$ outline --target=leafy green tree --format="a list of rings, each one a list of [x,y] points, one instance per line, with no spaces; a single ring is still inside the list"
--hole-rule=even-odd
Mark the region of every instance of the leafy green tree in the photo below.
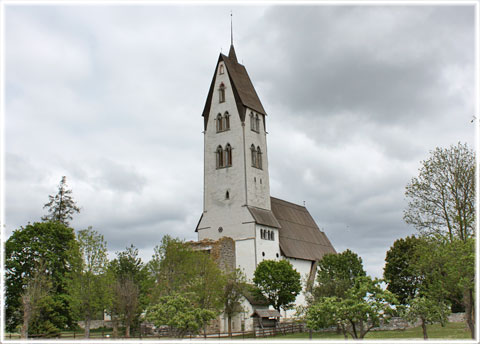
[[[65,225],[65,226],[69,226],[69,221],[73,219],[73,213],[80,213],[80,208],[76,204],[71,195],[73,190],[68,189],[66,182],[66,178],[67,177],[63,176],[58,187],[58,191],[55,196],[49,195],[49,202],[43,206],[48,209],[48,214],[41,218],[44,221],[57,221]]]
[[[57,332],[61,329],[74,326],[74,316],[70,307],[71,299],[67,291],[67,286],[72,273],[80,268],[80,253],[73,229],[69,228],[58,222],[45,222],[29,224],[25,227],[15,230],[5,243],[5,282],[6,326],[9,331],[15,331],[16,327],[23,322],[20,312],[21,306],[21,295],[40,264],[44,266],[46,276],[52,284],[49,295],[43,298],[39,307],[38,315],[29,326],[29,333],[40,333]]]
[[[475,153],[465,144],[458,143],[456,146],[452,146],[446,149],[438,148],[431,152],[430,158],[422,162],[418,177],[413,178],[406,188],[405,194],[409,205],[404,213],[405,222],[413,225],[423,234],[429,236],[440,236],[450,241],[457,239],[465,241],[474,234],[475,224]]]
[[[357,277],[366,276],[366,272],[363,268],[362,259],[355,253],[347,249],[346,251],[338,254],[327,254],[318,262],[317,277],[317,284],[313,289],[313,294],[315,299],[322,297],[336,296],[341,298],[345,295],[346,291],[354,285],[354,282]]]
[[[336,326],[342,329],[344,335],[349,334],[355,339],[363,339],[371,329],[380,325],[380,321],[387,323],[394,313],[392,306],[396,301],[394,295],[388,291],[382,289],[378,279],[373,280],[369,277],[362,276],[356,278],[354,285],[345,292],[343,298],[335,297],[322,297],[309,307],[306,315],[307,327],[316,330],[332,326]]]
[[[409,299],[413,299],[417,294],[422,282],[422,275],[417,266],[418,256],[422,252],[419,252],[419,243],[423,240],[414,236],[410,236],[403,239],[399,239],[395,241],[393,245],[386,254],[384,272],[384,278],[387,284],[387,290],[395,294],[400,304],[406,305]]]
[[[138,249],[132,245],[123,251],[116,253],[117,257],[109,264],[110,287],[112,292],[112,302],[109,309],[114,326],[114,336],[116,337],[118,333],[118,321],[120,317],[126,329],[126,337],[130,336],[131,326],[137,324],[141,313],[146,307],[148,303],[147,292],[148,294],[148,273],[144,264],[138,254]]]
[[[297,295],[299,294],[302,288],[300,275],[287,260],[273,261],[275,260],[263,260],[257,267],[254,273],[254,277],[253,281],[260,292],[276,310],[280,311],[281,307],[285,310],[289,309],[292,307]]]
[[[170,328],[171,335],[182,338],[188,333],[197,333],[205,323],[215,318],[216,313],[210,310],[204,309],[196,306],[191,302],[192,296],[177,294],[174,293],[167,296],[164,296],[160,298],[158,303],[148,308],[146,315],[147,320],[152,322],[158,327],[166,325]]]
[[[424,296],[419,296],[412,299],[408,300],[408,306],[405,310],[403,316],[408,322],[414,323],[420,318],[424,339],[428,339],[427,328],[426,324],[441,323],[442,327],[447,323],[450,310],[448,306],[444,301]]]
[[[231,336],[232,330],[232,317],[238,313],[243,312],[243,309],[241,305],[241,300],[244,296],[247,287],[247,283],[245,274],[239,269],[235,269],[234,271],[227,274],[223,297],[224,307],[224,313],[227,317],[228,325],[228,332]]]
[[[103,314],[104,309],[108,306],[108,295],[106,275],[106,270],[108,265],[107,252],[107,245],[102,235],[90,227],[89,228],[78,232],[78,239],[80,250],[82,257],[82,266],[81,270],[73,274],[69,289],[72,300],[72,308],[85,320],[85,338],[89,338],[90,332],[90,322],[99,314]]]
[[[458,239],[452,242],[445,240],[436,240],[434,239],[424,240],[419,248],[420,252],[416,265],[423,276],[424,280],[420,289],[419,296],[427,296],[432,297],[438,300],[449,300],[453,302],[463,303],[465,310],[465,317],[466,323],[470,330],[473,339],[475,335],[475,327],[474,323],[475,315],[474,299],[475,277],[475,240],[472,237],[465,242]]]

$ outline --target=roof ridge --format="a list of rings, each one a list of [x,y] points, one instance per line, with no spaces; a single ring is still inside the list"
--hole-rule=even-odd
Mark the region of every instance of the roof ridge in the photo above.
[[[284,200],[271,196],[269,197],[272,199],[273,199],[286,203],[299,207],[304,209],[308,212],[307,208],[304,206],[288,201]]]

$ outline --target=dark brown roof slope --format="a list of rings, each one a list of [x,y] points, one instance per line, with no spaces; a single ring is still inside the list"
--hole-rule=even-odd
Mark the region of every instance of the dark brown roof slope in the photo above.
[[[245,119],[245,108],[247,107],[259,113],[266,115],[266,113],[263,107],[246,70],[244,66],[238,63],[233,46],[231,46],[229,56],[220,54],[208,94],[204,109],[202,115],[204,118],[204,128],[206,128],[214,92],[214,88],[216,76],[219,61],[224,61],[229,77],[232,86],[236,104],[242,123]]]
[[[279,223],[273,214],[272,211],[255,207],[249,206],[247,206],[247,207],[254,219],[257,224],[268,226],[276,228],[281,228],[280,224]]]
[[[326,254],[336,252],[326,235],[318,227],[308,211],[305,207],[271,197],[271,205],[272,211],[281,226],[279,233],[280,248],[284,256],[289,257],[314,261],[319,260]]]

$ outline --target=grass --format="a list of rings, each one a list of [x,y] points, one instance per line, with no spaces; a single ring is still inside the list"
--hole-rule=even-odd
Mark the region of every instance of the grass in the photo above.
[[[449,323],[444,327],[438,324],[431,325],[427,325],[427,332],[429,339],[444,339],[448,340],[455,339],[471,339],[470,332],[466,327],[466,325],[463,321],[462,323]],[[421,326],[404,330],[377,331],[369,332],[364,339],[423,339],[423,334]],[[343,334],[337,335],[339,334],[328,332],[324,332],[322,333],[313,333],[312,339],[344,340]],[[299,333],[295,334],[290,334],[283,336],[278,336],[274,339],[288,339],[286,340],[295,339],[309,339],[309,333]],[[350,336],[348,340],[352,340]]]

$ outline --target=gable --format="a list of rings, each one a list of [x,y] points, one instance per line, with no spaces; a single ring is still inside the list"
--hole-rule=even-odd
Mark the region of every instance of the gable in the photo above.
[[[238,63],[234,57],[228,57],[222,54],[220,54],[211,83],[202,115],[204,118],[204,129],[206,130],[212,102],[214,98],[216,77],[218,73],[218,67],[220,62],[223,61],[228,74],[238,112],[243,123],[245,120],[246,109],[249,108],[261,114],[267,115],[244,66]]]

